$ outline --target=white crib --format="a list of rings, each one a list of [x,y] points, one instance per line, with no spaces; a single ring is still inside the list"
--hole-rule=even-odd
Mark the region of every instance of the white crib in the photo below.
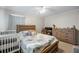
[[[5,32],[0,32],[0,53],[12,53],[20,50],[20,41],[18,35],[15,31],[3,31]]]

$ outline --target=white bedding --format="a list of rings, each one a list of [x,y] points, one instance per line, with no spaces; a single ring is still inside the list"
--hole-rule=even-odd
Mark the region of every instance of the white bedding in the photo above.
[[[38,48],[46,44],[50,44],[48,43],[52,44],[58,40],[53,36],[46,35],[38,33],[39,34],[37,34],[33,36],[28,36],[24,37],[24,38],[20,36],[21,38],[21,47],[24,53],[33,53],[34,51],[34,49]]]

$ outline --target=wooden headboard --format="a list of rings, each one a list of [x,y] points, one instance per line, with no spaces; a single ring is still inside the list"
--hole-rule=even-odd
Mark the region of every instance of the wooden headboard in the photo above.
[[[36,29],[35,25],[16,25],[16,29],[17,33],[21,31],[31,30],[36,31]]]

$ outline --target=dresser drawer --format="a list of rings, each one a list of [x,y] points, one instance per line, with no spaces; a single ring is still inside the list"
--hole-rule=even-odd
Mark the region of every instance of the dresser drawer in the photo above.
[[[69,43],[74,44],[74,41],[69,39],[65,39],[62,41]]]

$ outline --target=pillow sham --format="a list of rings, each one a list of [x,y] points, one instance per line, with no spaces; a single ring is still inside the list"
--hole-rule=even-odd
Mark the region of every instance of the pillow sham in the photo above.
[[[28,31],[21,31],[20,33],[23,37],[28,36],[32,36],[32,33]]]
[[[33,36],[37,34],[35,31],[21,31],[21,32],[20,35],[21,33],[24,37],[27,36]]]

